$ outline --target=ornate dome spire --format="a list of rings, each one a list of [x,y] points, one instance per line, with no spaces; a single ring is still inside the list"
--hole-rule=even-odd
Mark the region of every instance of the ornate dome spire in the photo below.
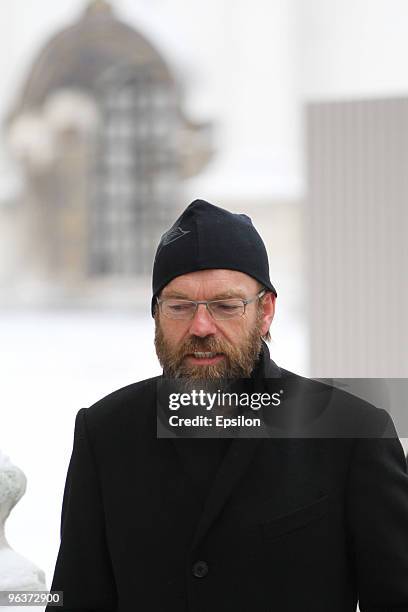
[[[85,10],[85,14],[88,16],[92,16],[98,14],[112,14],[113,10],[111,4],[105,0],[90,0],[86,9]]]

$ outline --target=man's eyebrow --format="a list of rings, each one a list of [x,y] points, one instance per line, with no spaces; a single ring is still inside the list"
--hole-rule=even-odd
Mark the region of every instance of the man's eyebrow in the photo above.
[[[239,290],[234,290],[236,291],[230,290],[232,291],[223,292],[215,295],[212,299],[214,300],[223,299],[236,298],[240,298],[245,299],[246,295],[245,293]]]
[[[160,297],[163,299],[168,298],[175,298],[186,299],[190,299],[189,297],[181,292],[173,291],[169,291],[166,293],[162,293]]]

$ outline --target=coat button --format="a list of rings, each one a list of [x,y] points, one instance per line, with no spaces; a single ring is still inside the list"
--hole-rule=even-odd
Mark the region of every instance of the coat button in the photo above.
[[[209,570],[208,565],[205,561],[200,560],[200,561],[195,562],[192,568],[192,572],[195,577],[197,578],[201,578],[205,577],[208,573]]]

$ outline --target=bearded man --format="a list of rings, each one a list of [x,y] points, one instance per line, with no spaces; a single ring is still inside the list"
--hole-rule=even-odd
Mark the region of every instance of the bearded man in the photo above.
[[[335,403],[341,428],[346,414],[354,424],[370,421],[371,438],[356,436],[276,437],[157,437],[158,388],[162,380],[190,382],[190,391],[196,382],[247,381],[251,384],[297,382],[301,378],[278,367],[270,358],[267,343],[277,295],[270,280],[266,248],[248,216],[234,214],[199,199],[188,206],[170,230],[162,236],[154,262],[151,312],[156,324],[155,345],[164,375],[136,383],[114,392],[77,414],[73,449],[64,493],[60,546],[52,588],[64,592],[64,610],[90,611],[197,612],[355,612],[358,600],[362,612],[408,612],[408,477],[403,450],[386,413],[342,393]],[[319,427],[326,418],[319,413]]]

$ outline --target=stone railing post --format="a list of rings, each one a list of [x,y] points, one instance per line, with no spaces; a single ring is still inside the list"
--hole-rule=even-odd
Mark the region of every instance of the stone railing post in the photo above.
[[[47,590],[44,572],[27,559],[12,549],[5,536],[5,523],[12,509],[25,493],[26,487],[26,477],[22,470],[11,463],[10,459],[0,451],[0,591],[28,591]],[[44,608],[30,606],[23,609],[39,612]],[[1,607],[2,612],[16,611],[16,607]]]

